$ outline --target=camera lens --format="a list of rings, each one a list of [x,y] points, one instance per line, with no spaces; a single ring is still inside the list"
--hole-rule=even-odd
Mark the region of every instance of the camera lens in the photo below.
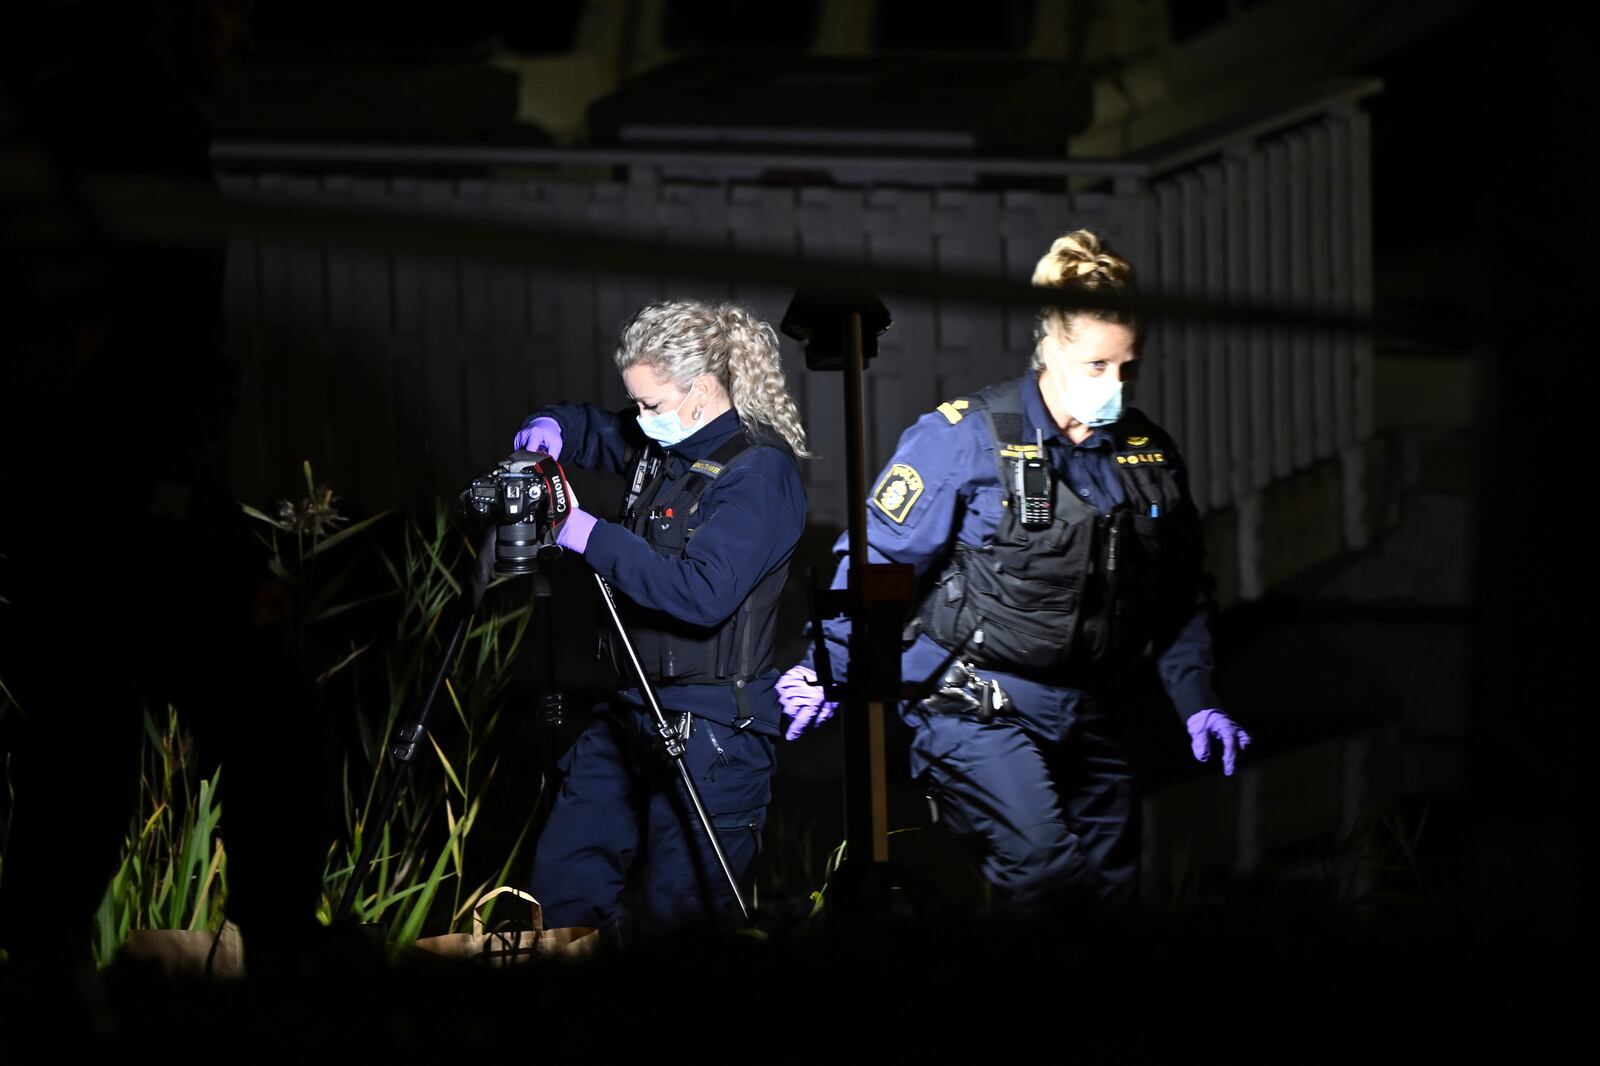
[[[500,525],[496,541],[496,572],[505,575],[516,575],[534,572],[538,566],[543,541],[536,521],[525,520],[514,523]]]

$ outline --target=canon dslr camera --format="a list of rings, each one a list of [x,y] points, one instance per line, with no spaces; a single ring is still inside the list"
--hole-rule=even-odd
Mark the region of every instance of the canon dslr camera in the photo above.
[[[560,463],[544,452],[517,451],[471,482],[461,493],[461,506],[470,515],[497,525],[494,570],[497,575],[516,575],[536,572],[541,562],[550,562],[562,553],[555,535],[575,504]]]

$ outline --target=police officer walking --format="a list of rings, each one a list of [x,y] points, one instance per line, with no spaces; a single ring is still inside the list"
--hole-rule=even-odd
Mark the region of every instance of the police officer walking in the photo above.
[[[647,305],[622,329],[615,357],[637,419],[584,403],[543,407],[531,414],[513,441],[517,448],[547,452],[567,465],[625,474],[628,490],[619,519],[608,523],[577,507],[558,531],[558,543],[577,553],[617,591],[623,624],[663,709],[686,742],[686,761],[736,879],[747,879],[765,821],[780,722],[774,655],[777,606],[792,555],[804,528],[806,507],[796,459],[807,456],[805,434],[782,374],[777,336],[770,326],[736,305],[675,301]],[[562,785],[536,848],[530,884],[549,926],[621,927],[651,935],[736,913],[733,894],[636,687],[626,687],[579,736],[561,762]],[[635,681],[624,649],[613,648],[613,663],[625,687]]]
[[[1204,760],[1217,744],[1228,775],[1251,738],[1223,711],[1212,685],[1211,603],[1199,519],[1174,440],[1137,409],[1122,407],[1122,392],[1139,359],[1139,326],[1127,312],[1046,309],[1040,313],[1029,373],[940,405],[907,429],[874,486],[867,511],[868,559],[914,565],[924,592],[908,629],[902,667],[907,682],[934,681],[931,697],[902,705],[901,716],[912,731],[912,774],[930,793],[940,824],[977,849],[981,871],[1004,906],[1024,912],[1063,897],[1117,904],[1137,894],[1139,807],[1129,749],[1132,723],[1124,694],[1131,678],[1151,660],[1189,732],[1195,757]],[[1035,268],[1034,285],[1102,294],[1130,292],[1133,269],[1090,231],[1079,230],[1057,239]],[[786,672],[778,685],[791,740],[831,715],[809,657]],[[836,679],[844,676],[848,622],[824,623]],[[839,538],[834,588],[847,584],[847,539]]]

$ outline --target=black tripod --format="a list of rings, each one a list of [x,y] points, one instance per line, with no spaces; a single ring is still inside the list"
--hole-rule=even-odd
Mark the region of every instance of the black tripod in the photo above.
[[[334,923],[346,922],[373,860],[384,827],[389,819],[425,731],[428,716],[495,570],[499,526],[491,523],[485,531],[435,673],[412,719],[399,727],[389,755],[398,764],[391,785],[367,832],[366,839],[334,915]],[[685,759],[685,743],[676,729],[669,723],[640,664],[608,584],[597,574],[593,575],[620,641],[626,652],[667,753],[677,765],[681,780],[746,922],[750,918],[748,907]]]

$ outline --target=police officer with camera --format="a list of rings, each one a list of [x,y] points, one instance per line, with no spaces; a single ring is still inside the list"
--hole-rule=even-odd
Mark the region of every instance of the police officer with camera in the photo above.
[[[780,717],[774,658],[776,608],[807,511],[796,459],[809,455],[797,408],[786,390],[775,331],[740,306],[681,300],[646,305],[622,329],[614,356],[637,418],[582,402],[544,407],[530,415],[512,442],[517,449],[548,453],[565,465],[624,474],[627,492],[617,521],[606,521],[577,506],[557,530],[557,544],[575,552],[615,590],[629,640],[663,709],[685,744],[684,756],[736,879],[745,881],[756,856],[769,800]],[[536,848],[530,884],[549,926],[592,926],[652,934],[733,914],[737,902],[681,784],[671,775],[663,745],[621,647],[607,634],[622,688],[560,760],[561,787]]]
[[[923,592],[908,628],[901,668],[908,684],[928,680],[930,696],[904,702],[900,714],[912,731],[912,774],[926,788],[943,826],[977,849],[981,870],[1002,904],[1022,913],[1061,899],[1119,904],[1137,894],[1139,809],[1131,760],[1127,686],[1150,658],[1189,732],[1195,757],[1204,761],[1218,745],[1228,775],[1251,738],[1222,709],[1212,685],[1211,612],[1199,519],[1174,441],[1137,409],[1121,407],[1121,393],[1139,358],[1138,324],[1126,312],[1046,309],[1040,314],[1030,372],[942,404],[906,430],[875,484],[867,510],[869,561],[913,564]],[[1110,295],[1131,290],[1132,268],[1088,230],[1061,236],[1037,265],[1033,284]],[[832,715],[809,657],[786,672],[778,685],[791,740]],[[848,622],[836,619],[823,624],[834,677],[845,677]],[[834,588],[845,586],[849,559],[841,536]]]

